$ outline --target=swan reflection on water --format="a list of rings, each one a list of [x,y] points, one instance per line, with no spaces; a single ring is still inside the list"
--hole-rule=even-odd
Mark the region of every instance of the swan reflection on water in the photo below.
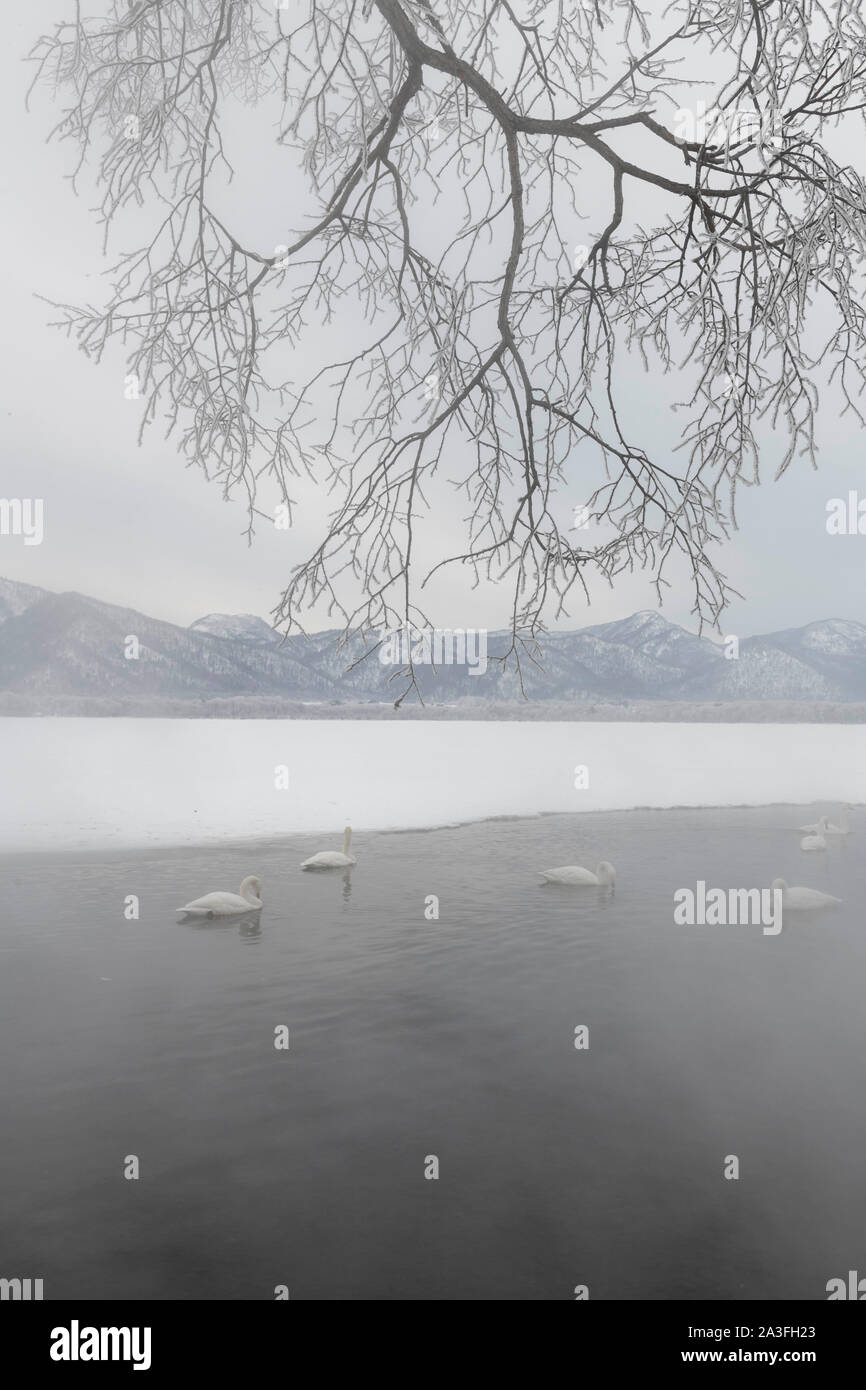
[[[203,916],[188,918],[182,925],[198,931],[211,931],[230,928],[236,928],[239,936],[252,942],[257,941],[262,936],[261,919],[262,913],[260,908],[244,914],[239,914],[229,917],[220,917],[208,918]]]

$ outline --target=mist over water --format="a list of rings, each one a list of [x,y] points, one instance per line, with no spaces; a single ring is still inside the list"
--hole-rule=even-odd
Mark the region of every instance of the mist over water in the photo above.
[[[578,811],[595,812],[645,806],[687,806],[866,801],[866,724],[495,723],[451,721],[390,724],[355,720],[218,720],[127,718],[0,718],[0,852],[196,844],[319,831],[332,836],[349,820],[355,829],[421,828],[499,816]]]
[[[797,825],[816,818],[808,808],[777,807],[560,815],[397,834],[356,832],[352,873],[302,874],[299,861],[334,840],[312,835],[215,847],[0,858],[0,1045],[4,1059],[2,1181],[4,1265],[45,1281],[45,1298],[268,1299],[285,1283],[293,1299],[569,1299],[585,1283],[592,1299],[824,1299],[827,1280],[862,1265],[866,1212],[862,1172],[866,1117],[859,1103],[866,1038],[863,876],[856,833],[819,856],[801,853]],[[821,914],[789,914],[778,938],[755,926],[675,927],[672,894],[682,886],[765,887],[778,875],[843,897],[844,906]],[[262,917],[179,925],[173,909],[203,891],[236,887],[247,872],[263,879]],[[537,886],[536,869],[607,858],[617,866],[616,893]],[[123,919],[127,894],[140,895],[141,920]],[[274,1029],[289,1026],[290,1050],[274,1050]],[[726,1156],[739,1156],[740,1180],[724,1180]],[[124,1160],[139,1158],[140,1180],[123,1179]],[[439,1181],[424,1180],[427,1156],[439,1157]],[[577,1026],[589,1027],[589,1050],[574,1049]],[[439,920],[424,918],[430,894],[439,897]]]

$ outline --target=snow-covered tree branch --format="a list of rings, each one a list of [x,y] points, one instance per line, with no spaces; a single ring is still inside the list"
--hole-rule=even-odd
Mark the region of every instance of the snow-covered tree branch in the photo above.
[[[119,339],[141,384],[146,423],[166,419],[188,458],[248,505],[251,529],[273,493],[291,509],[293,478],[312,476],[334,499],[326,533],[289,577],[276,614],[288,632],[323,600],[350,627],[428,622],[418,552],[437,472],[465,498],[463,535],[437,535],[434,569],[451,564],[511,585],[514,640],[533,635],[594,572],[611,581],[630,567],[649,567],[661,591],[674,556],[686,560],[697,618],[716,623],[729,591],[713,550],[735,522],[736,487],[757,481],[759,432],[770,426],[781,441],[775,471],[815,452],[816,376],[826,373],[858,420],[866,341],[859,277],[866,241],[866,187],[860,173],[830,153],[841,120],[860,123],[866,100],[866,26],[849,0],[678,0],[662,8],[625,0],[295,0],[279,8],[248,0],[116,0],[105,13],[66,22],[37,46],[38,72],[64,102],[57,133],[80,147],[80,178],[95,167],[106,233],[131,204],[144,209],[152,228],[145,243],[118,258],[105,302],[64,308],[64,322],[94,358]],[[249,209],[228,213],[225,121],[238,103],[274,110],[274,135],[316,199],[276,247],[256,243]],[[674,446],[660,451],[629,408],[629,382],[638,366],[681,385]],[[562,495],[583,501],[603,538],[593,545],[562,516]]]

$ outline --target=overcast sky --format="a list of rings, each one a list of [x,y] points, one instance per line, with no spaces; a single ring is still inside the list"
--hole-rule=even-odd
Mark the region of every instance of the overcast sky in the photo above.
[[[264,525],[251,549],[244,536],[246,516],[242,498],[227,502],[200,473],[185,468],[172,443],[153,430],[137,445],[139,406],[123,397],[123,361],[116,356],[95,367],[60,332],[47,326],[53,311],[37,297],[102,302],[100,230],[85,198],[75,196],[68,181],[73,149],[44,143],[53,113],[47,93],[39,94],[28,117],[23,98],[31,73],[21,59],[41,30],[66,7],[51,2],[8,9],[0,66],[6,153],[0,172],[4,209],[0,271],[6,320],[3,338],[3,448],[0,496],[45,498],[45,541],[26,548],[19,537],[0,537],[0,575],[58,590],[73,589],[185,625],[206,612],[252,612],[267,618],[295,564],[317,536],[322,507],[308,497],[297,532],[278,532]],[[738,508],[741,529],[719,557],[731,583],[746,596],[730,608],[724,630],[744,635],[836,616],[863,620],[862,583],[866,537],[826,535],[826,501],[858,487],[866,497],[863,473],[864,434],[828,407],[820,418],[821,471],[799,461],[779,483],[741,492]],[[434,620],[444,626],[499,627],[508,621],[508,594],[490,587],[471,593],[466,574],[456,570],[436,589]],[[657,603],[649,581],[628,575],[613,591],[597,586],[591,610],[575,597],[565,628],[618,618]],[[691,627],[689,591],[682,584],[665,599],[664,615]],[[642,423],[653,408],[652,380],[635,390],[634,407]],[[288,171],[281,185],[288,219],[296,171]],[[281,210],[272,191],[267,220],[274,228],[282,224]],[[322,614],[310,626],[332,626]],[[455,522],[466,508],[455,503]]]

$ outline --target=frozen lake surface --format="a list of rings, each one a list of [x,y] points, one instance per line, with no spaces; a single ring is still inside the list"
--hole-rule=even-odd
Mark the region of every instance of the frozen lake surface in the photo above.
[[[356,831],[357,868],[346,876],[302,874],[298,862],[324,843],[318,834],[206,847],[0,857],[0,1036],[4,1141],[0,1154],[4,1274],[45,1279],[45,1298],[268,1299],[284,1284],[294,1299],[571,1299],[581,1283],[594,1299],[824,1299],[827,1280],[862,1266],[865,1234],[863,1059],[866,1054],[864,875],[857,834],[817,857],[799,851],[800,811],[780,807],[550,816],[400,833]],[[753,927],[676,927],[672,894],[681,885],[765,886],[778,874],[843,897],[842,908],[788,919],[779,937]],[[173,908],[210,888],[235,888],[246,872],[261,874],[265,904],[260,920],[178,925]],[[605,858],[618,867],[616,894],[536,886],[537,867]],[[286,730],[287,756],[310,777],[299,730]],[[583,751],[579,740],[548,752],[566,765]],[[416,773],[414,764],[388,770],[388,787]],[[724,1180],[727,1155],[739,1157],[740,1180]],[[140,897],[140,919],[124,919],[127,895]],[[289,1051],[274,1049],[275,1028],[289,1027]],[[425,785],[437,789],[442,770],[423,765]],[[576,1027],[589,1028],[589,1050],[574,1049]],[[122,1175],[133,1154],[141,1167],[137,1182]],[[431,894],[439,898],[438,921],[424,915]],[[435,1154],[439,1180],[423,1176]]]
[[[191,844],[319,831],[338,837],[346,820],[359,830],[432,826],[498,816],[651,807],[866,801],[866,725],[524,723],[206,720],[0,718],[0,851]]]

